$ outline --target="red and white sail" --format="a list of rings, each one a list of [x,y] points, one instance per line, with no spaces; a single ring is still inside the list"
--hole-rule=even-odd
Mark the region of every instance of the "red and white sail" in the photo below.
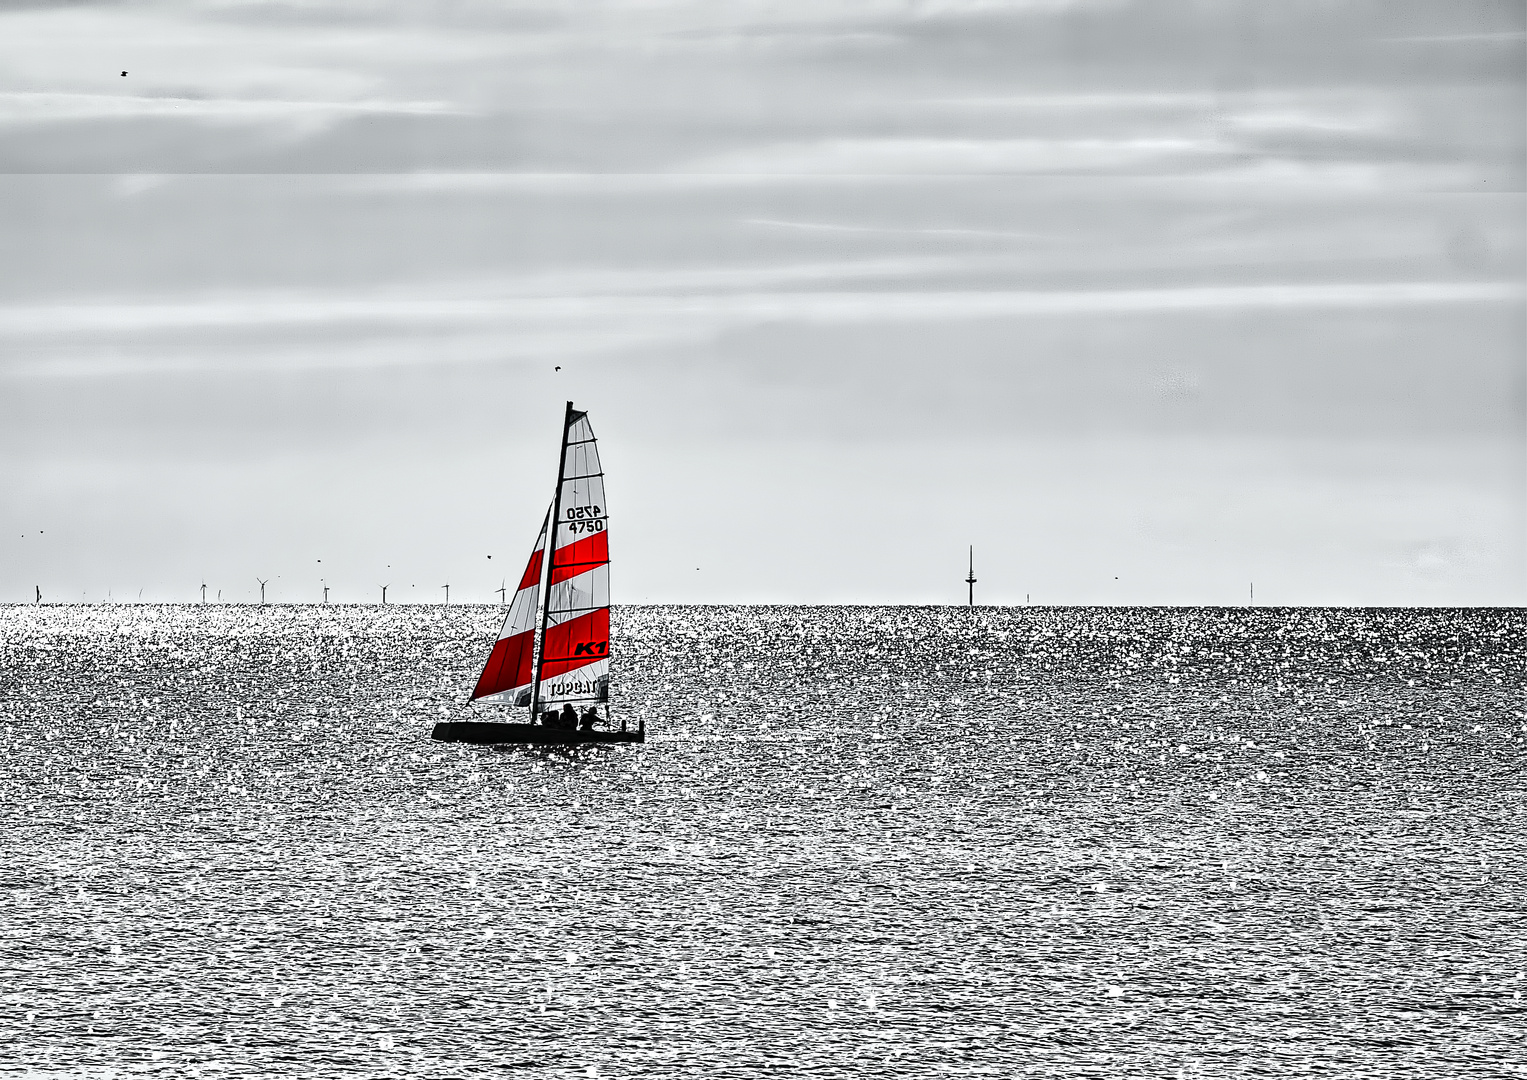
[[[472,694],[472,700],[487,699],[510,704],[528,705],[533,677],[534,646],[540,602],[542,573],[550,509],[547,515],[494,647]]]
[[[608,695],[609,659],[609,554],[604,482],[596,442],[586,414],[568,407],[566,445],[559,477],[560,490],[548,572],[545,625],[541,662],[540,702],[546,705],[570,701],[605,701]]]

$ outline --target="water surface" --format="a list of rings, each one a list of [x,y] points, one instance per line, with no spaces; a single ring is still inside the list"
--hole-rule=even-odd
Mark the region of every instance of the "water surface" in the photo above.
[[[489,607],[0,607],[0,1071],[41,1076],[490,1076],[752,1076],[767,1068],[819,1076],[1505,1076],[1519,1062],[1527,975],[1523,790],[1527,620],[1520,611],[624,607],[615,614],[614,708],[649,728],[645,746],[499,750],[430,742],[433,721],[458,718],[501,617]]]

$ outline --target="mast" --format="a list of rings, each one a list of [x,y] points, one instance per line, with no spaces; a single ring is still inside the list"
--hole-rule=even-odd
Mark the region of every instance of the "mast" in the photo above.
[[[567,443],[573,412],[573,402],[567,401],[563,429],[560,445],[557,478],[546,544],[546,561],[543,565],[541,602],[538,633],[532,675],[530,710],[530,719],[533,724],[539,710],[541,678],[545,648],[546,622],[552,585],[551,575],[552,563],[556,547],[556,538],[564,476],[566,469]]]
[[[973,544],[969,552],[969,569],[966,581],[968,585],[969,592],[968,597],[968,606],[973,606],[973,587],[977,580],[974,576],[973,567]]]

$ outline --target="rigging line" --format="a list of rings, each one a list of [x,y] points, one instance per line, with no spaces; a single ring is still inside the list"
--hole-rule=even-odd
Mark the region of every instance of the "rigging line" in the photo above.
[[[532,694],[530,702],[530,721],[534,723],[540,704],[540,690],[543,679],[544,656],[556,550],[557,522],[559,515],[567,461],[567,444],[573,421],[573,402],[567,401],[559,452],[558,475],[552,505],[548,513],[549,530],[547,560],[544,571],[545,583],[539,620],[540,625],[532,672]]]

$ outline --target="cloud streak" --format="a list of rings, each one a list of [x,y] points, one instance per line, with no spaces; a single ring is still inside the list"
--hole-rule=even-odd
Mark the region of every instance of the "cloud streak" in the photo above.
[[[933,138],[834,139],[757,147],[701,159],[679,166],[677,171],[708,173],[810,174],[917,173],[1023,173],[1084,172],[1155,168],[1187,158],[1204,159],[1224,156],[1231,148],[1215,140],[1180,137],[1147,137],[1116,139],[958,139]]]
[[[1283,284],[1101,290],[763,292],[693,295],[597,295],[410,298],[402,295],[258,295],[207,297],[179,302],[16,305],[0,308],[0,334],[16,339],[193,331],[321,327],[341,325],[457,327],[485,322],[524,325],[691,321],[714,325],[764,322],[841,323],[1096,315],[1170,315],[1203,312],[1327,310],[1522,303],[1525,290],[1520,282],[1432,282]]]
[[[423,116],[464,115],[465,111],[443,102],[363,100],[359,101],[307,101],[270,99],[209,98],[68,93],[38,93],[14,92],[0,94],[0,123],[33,124],[88,120],[143,118],[165,118],[242,123],[256,123],[379,114]]]
[[[441,101],[289,101],[277,98],[174,98],[170,96],[109,95],[103,93],[0,93],[0,124],[43,124],[61,121],[94,121],[98,119],[157,118],[196,119],[203,121],[265,122],[316,115],[349,116],[388,113],[403,116],[461,116],[465,111]]]

